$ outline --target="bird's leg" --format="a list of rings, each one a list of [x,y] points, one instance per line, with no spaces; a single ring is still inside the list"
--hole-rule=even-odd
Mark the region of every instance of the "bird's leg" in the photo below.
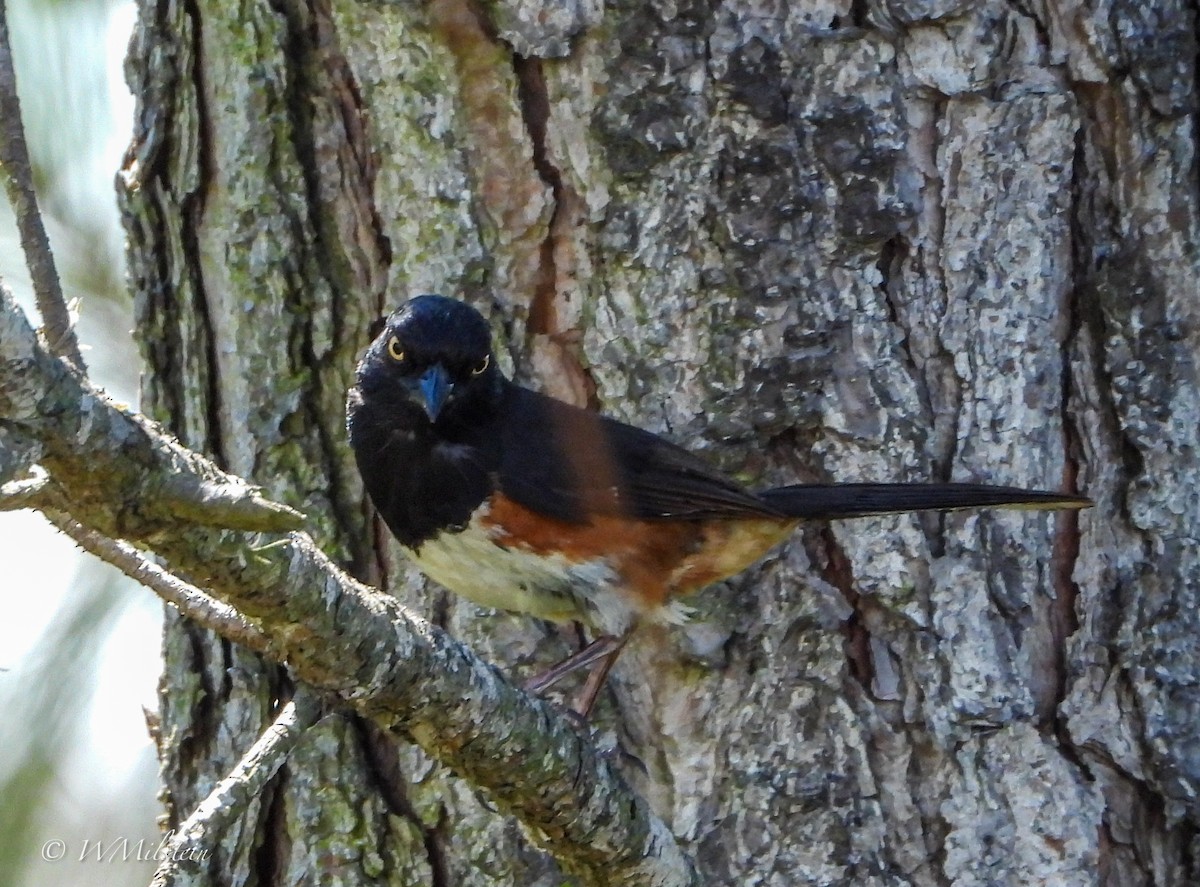
[[[524,689],[528,692],[539,695],[569,674],[602,661],[609,657],[614,658],[623,646],[626,638],[609,635],[601,635],[581,650],[571,656],[532,678],[524,684]],[[605,675],[611,666],[610,662],[605,669]]]
[[[585,720],[589,717],[591,711],[613,665],[620,654],[631,632],[627,632],[617,640],[616,645],[602,658],[595,665],[583,687],[572,701],[571,707],[579,716]]]

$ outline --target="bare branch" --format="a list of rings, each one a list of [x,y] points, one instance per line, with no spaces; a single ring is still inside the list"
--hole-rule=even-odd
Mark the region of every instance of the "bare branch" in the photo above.
[[[297,679],[338,696],[357,712],[409,738],[436,759],[484,791],[499,808],[516,816],[563,867],[590,885],[681,887],[700,883],[693,867],[667,828],[580,731],[549,703],[528,696],[460,643],[385,596],[345,575],[302,533],[291,533],[277,544],[250,548],[245,535],[193,524],[155,499],[180,473],[234,488],[244,484],[164,435],[152,423],[110,402],[42,349],[10,296],[0,288],[0,417],[0,422],[38,439],[44,450],[41,463],[67,498],[72,518],[104,534],[143,542],[165,558],[174,574],[201,578],[207,591],[251,618],[271,640],[271,657],[286,664]]]
[[[243,815],[249,802],[257,797],[286,761],[291,751],[306,730],[319,719],[322,710],[319,700],[305,689],[298,689],[296,694],[233,769],[199,805],[189,818],[171,835],[162,850],[160,865],[151,883],[151,887],[176,887],[186,885],[211,883],[211,876],[205,863],[232,822]]]
[[[0,0],[0,162],[7,194],[15,214],[20,238],[34,287],[38,310],[43,320],[45,337],[52,354],[67,359],[81,372],[87,372],[72,325],[34,191],[32,174],[21,114],[7,24],[6,2]]]
[[[117,567],[126,575],[153,591],[165,601],[173,605],[189,618],[228,639],[259,653],[270,654],[270,639],[260,629],[234,608],[212,597],[149,560],[146,555],[128,543],[111,539],[86,527],[60,511],[49,509],[44,512],[48,520],[88,552]]]

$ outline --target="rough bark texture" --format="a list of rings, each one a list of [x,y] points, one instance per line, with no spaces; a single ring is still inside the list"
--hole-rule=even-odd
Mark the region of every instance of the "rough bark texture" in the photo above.
[[[505,367],[527,382],[666,434],[751,482],[940,478],[1081,489],[1099,504],[1079,517],[1001,513],[875,520],[807,529],[747,575],[698,597],[692,626],[637,638],[618,666],[598,719],[600,737],[715,884],[1188,884],[1200,879],[1200,599],[1200,413],[1196,142],[1196,9],[1180,3],[746,2],[438,2],[427,5],[249,0],[233,5],[145,0],[129,71],[142,104],[123,191],[151,407],[178,435],[312,516],[314,535],[358,575],[386,586],[505,667],[547,662],[568,649],[573,634],[478,610],[422,583],[370,523],[341,433],[342,396],[371,318],[414,293],[461,294],[492,313]],[[557,883],[556,866],[458,779],[352,719],[325,719],[226,844],[216,883],[324,881],[479,885]],[[181,820],[271,720],[286,678],[254,657],[176,621],[167,627],[161,749],[171,816]]]

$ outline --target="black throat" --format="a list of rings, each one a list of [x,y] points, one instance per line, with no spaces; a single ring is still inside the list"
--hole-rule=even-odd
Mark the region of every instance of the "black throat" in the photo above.
[[[384,521],[401,544],[413,550],[443,532],[461,530],[492,491],[499,460],[499,436],[495,431],[497,409],[482,403],[467,416],[433,426],[419,407],[410,403],[382,398],[361,386],[351,390],[347,407],[347,428],[352,449],[368,494]]]

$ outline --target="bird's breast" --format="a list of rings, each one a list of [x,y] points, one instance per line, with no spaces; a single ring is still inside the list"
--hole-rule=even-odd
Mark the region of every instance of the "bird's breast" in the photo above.
[[[526,614],[556,622],[581,621],[606,631],[620,632],[632,625],[637,616],[635,602],[621,592],[621,579],[604,556],[576,559],[561,553],[534,550],[509,543],[487,519],[489,509],[485,503],[463,528],[447,529],[404,551],[424,573],[451,591],[485,607]]]

